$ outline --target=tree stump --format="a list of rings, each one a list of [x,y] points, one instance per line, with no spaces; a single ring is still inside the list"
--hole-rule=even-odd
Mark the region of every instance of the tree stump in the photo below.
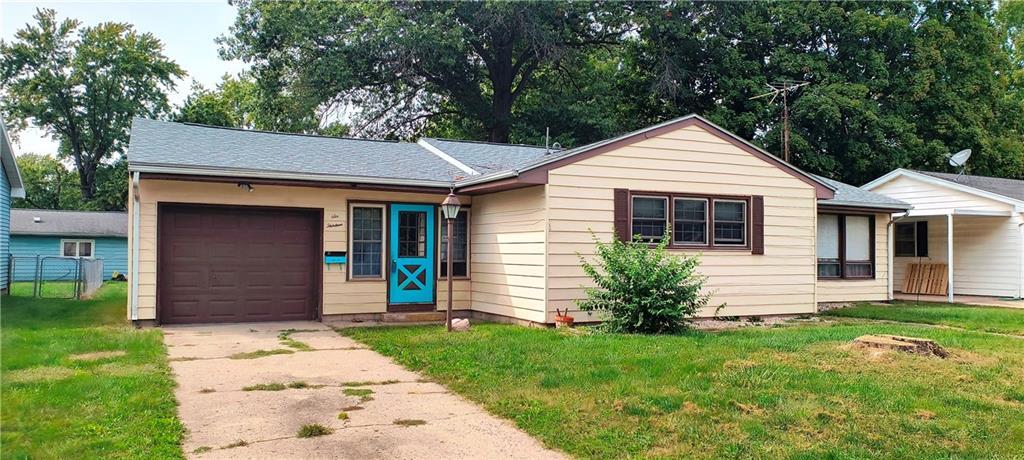
[[[909,353],[924,355],[932,355],[944,358],[948,357],[948,352],[933,341],[929,339],[881,334],[883,335],[866,335],[858,337],[854,341],[854,345],[859,347],[894,350]]]

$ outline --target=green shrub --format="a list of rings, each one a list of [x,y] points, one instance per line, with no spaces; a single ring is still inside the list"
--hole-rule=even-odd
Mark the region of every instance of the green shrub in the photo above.
[[[576,302],[583,311],[605,310],[608,314],[603,326],[610,331],[640,333],[672,333],[688,328],[690,319],[710,301],[710,295],[700,293],[706,278],[695,270],[700,262],[697,256],[670,254],[667,250],[667,239],[653,247],[637,238],[630,242],[625,242],[615,239],[608,244],[594,237],[598,264],[592,264],[580,255],[581,264],[585,272],[597,286],[585,289],[587,297]]]

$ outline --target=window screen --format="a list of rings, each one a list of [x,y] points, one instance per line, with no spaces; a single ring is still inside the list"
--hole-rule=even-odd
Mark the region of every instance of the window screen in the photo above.
[[[377,207],[354,207],[352,218],[352,277],[382,277],[383,238],[383,208]]]
[[[866,216],[845,216],[845,243],[846,277],[872,277],[871,248],[871,241],[872,235],[870,218]]]
[[[746,203],[741,201],[727,201],[715,200],[714,205],[714,243],[717,245],[743,245],[746,241]]]
[[[453,223],[453,235],[452,266],[453,276],[458,277],[468,277],[468,214],[466,210],[461,210]],[[441,233],[440,258],[441,262],[439,272],[442,277],[447,277],[447,223],[441,218]]]
[[[666,230],[668,219],[667,198],[653,197],[633,197],[632,202],[632,235],[640,234],[644,241],[656,242],[661,241]]]
[[[703,199],[677,198],[674,201],[674,220],[673,239],[675,243],[682,244],[707,244],[707,200]]]

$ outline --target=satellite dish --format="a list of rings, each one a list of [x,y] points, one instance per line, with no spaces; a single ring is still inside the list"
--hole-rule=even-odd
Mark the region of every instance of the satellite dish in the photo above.
[[[973,152],[969,149],[965,149],[953,155],[949,159],[949,164],[954,167],[964,167],[966,163],[970,157]]]

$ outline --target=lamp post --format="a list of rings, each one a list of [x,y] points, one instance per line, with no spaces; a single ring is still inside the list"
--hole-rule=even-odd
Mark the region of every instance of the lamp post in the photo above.
[[[453,231],[454,221],[457,217],[460,210],[461,204],[452,190],[447,196],[441,204],[442,211],[446,222],[447,234],[446,243],[446,270],[447,290],[448,294],[447,301],[446,327],[448,332],[452,332],[453,294],[453,262],[452,258],[453,250]]]

